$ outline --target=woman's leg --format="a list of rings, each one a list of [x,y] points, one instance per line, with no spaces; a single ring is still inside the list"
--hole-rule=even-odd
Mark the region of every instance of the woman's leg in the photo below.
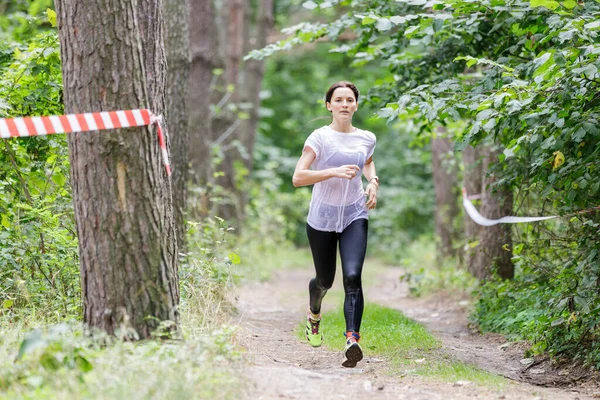
[[[350,224],[340,235],[339,242],[343,276],[343,282],[345,293],[344,312],[346,323],[346,332],[360,332],[360,328],[364,306],[364,302],[361,277],[363,265],[366,253],[368,226],[368,220],[364,219],[358,219]]]
[[[328,289],[330,289],[333,283],[335,275],[336,261],[337,233],[320,231],[316,230],[307,224],[307,233],[315,268],[316,276],[309,282],[310,306],[310,311],[316,315],[320,313],[322,300]]]

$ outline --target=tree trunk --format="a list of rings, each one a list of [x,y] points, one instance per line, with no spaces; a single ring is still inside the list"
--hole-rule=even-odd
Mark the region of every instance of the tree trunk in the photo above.
[[[186,206],[188,171],[188,157],[189,139],[187,110],[186,105],[189,69],[190,65],[188,28],[187,19],[188,13],[187,0],[168,0],[165,5],[166,37],[165,44],[168,64],[166,96],[167,106],[167,121],[170,134],[173,171],[172,177],[173,197],[173,204],[178,248],[182,251],[185,246],[185,234],[186,230],[184,216]]]
[[[243,54],[244,36],[246,19],[244,17],[247,4],[242,0],[224,0],[221,4],[218,18],[221,23],[218,26],[220,46],[224,51],[225,68],[224,75],[217,86],[217,92],[220,98],[213,123],[213,134],[215,138],[213,145],[219,146],[221,159],[217,169],[220,174],[216,182],[219,186],[220,198],[216,213],[221,217],[233,223],[242,219],[243,213],[240,172],[245,163],[239,161],[243,159],[246,153],[240,146],[239,136],[241,121],[239,113],[240,91],[241,93],[240,71]],[[235,225],[239,229],[239,224]]]
[[[480,227],[478,245],[475,249],[475,253],[471,272],[476,277],[482,280],[489,278],[495,270],[502,279],[510,279],[514,277],[514,267],[511,260],[512,256],[512,245],[510,225],[506,224],[499,224],[491,227]],[[497,219],[512,213],[513,201],[513,195],[511,189],[501,189],[492,193],[490,186],[498,179],[490,170],[490,166],[496,163],[501,150],[484,147],[481,150],[482,158],[482,168],[485,173],[482,186],[484,189],[482,193],[480,213],[485,217],[491,219]]]
[[[433,173],[436,202],[435,221],[437,241],[438,241],[437,252],[437,256],[438,262],[457,255],[454,245],[457,241],[457,235],[454,223],[458,215],[457,195],[455,189],[457,182],[457,169],[452,147],[450,140],[440,135],[431,140]],[[437,133],[442,133],[446,130],[439,129]]]
[[[464,169],[463,174],[463,185],[468,195],[481,195],[483,188],[483,177],[482,162],[479,150],[471,146],[467,146],[462,152]],[[464,224],[465,247],[464,256],[467,270],[473,273],[475,269],[473,264],[475,260],[474,253],[474,248],[477,244],[480,226],[473,221],[465,211],[463,220]]]
[[[240,128],[241,138],[241,142],[249,156],[244,160],[247,170],[252,172],[253,162],[253,153],[259,118],[260,100],[260,94],[264,72],[264,61],[251,59],[245,62],[244,67],[243,93],[242,102],[248,105],[249,117]],[[247,27],[254,26],[253,33],[247,41],[243,54],[248,54],[251,50],[264,48],[267,44],[267,36],[273,25],[273,0],[258,0],[256,20],[251,24],[251,15],[249,11],[246,13]]]
[[[214,138],[212,132],[211,100],[213,93],[213,70],[222,66],[218,49],[217,26],[215,12],[212,0],[190,0],[189,17],[189,32],[191,55],[191,66],[188,84],[188,100],[190,143],[189,152],[193,182],[198,185],[206,187],[207,183],[213,180],[213,172],[211,162],[211,149]],[[208,205],[207,195],[205,193],[201,202],[202,213],[207,211]]]
[[[70,134],[68,138],[70,154],[73,197],[79,244],[82,289],[84,300],[84,321],[89,325],[103,329],[112,334],[127,335],[132,327],[140,338],[148,338],[162,320],[177,322],[179,295],[176,249],[170,182],[162,165],[160,149],[154,126],[98,132]],[[63,71],[65,110],[70,113],[148,108],[158,115],[165,111],[165,89],[166,63],[163,44],[162,3],[156,0],[140,0],[134,4],[125,0],[56,0]]]

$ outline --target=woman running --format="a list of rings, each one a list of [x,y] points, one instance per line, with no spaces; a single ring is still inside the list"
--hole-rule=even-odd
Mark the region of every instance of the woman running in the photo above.
[[[361,322],[364,306],[361,279],[361,273],[366,252],[368,225],[368,210],[376,207],[379,182],[372,156],[377,141],[373,133],[352,126],[352,118],[358,107],[359,92],[355,85],[345,80],[332,85],[326,93],[326,109],[332,113],[332,123],[316,130],[307,138],[293,176],[293,186],[298,187],[314,184],[307,222],[307,232],[314,263],[316,275],[309,283],[309,306],[307,311],[306,338],[312,346],[317,347],[322,344],[323,334],[320,325],[322,300],[333,283],[336,270],[336,254],[338,243],[341,260],[345,295],[344,310],[346,325],[346,342],[344,367],[354,367],[364,357],[359,343]],[[363,174],[368,182],[364,191],[361,178]]]

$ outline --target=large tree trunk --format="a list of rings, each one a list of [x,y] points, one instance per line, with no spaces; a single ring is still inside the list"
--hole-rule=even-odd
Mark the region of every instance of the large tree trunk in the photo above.
[[[462,153],[463,164],[464,168],[463,175],[463,185],[468,195],[479,195],[482,193],[483,177],[482,162],[479,150],[471,146],[467,146]],[[482,227],[474,222],[465,211],[463,220],[464,224],[465,247],[464,254],[465,263],[468,271],[472,272],[476,269],[473,264],[476,258],[474,256],[474,249],[477,245],[479,231]]]
[[[177,322],[179,296],[175,233],[169,180],[166,176],[154,126],[99,132],[71,134],[68,138],[70,154],[73,197],[79,244],[82,289],[84,300],[84,322],[113,334],[132,327],[140,338],[148,338],[162,320]],[[165,90],[166,62],[163,44],[162,5],[159,0],[139,0],[134,4],[125,0],[56,0],[63,71],[65,110],[70,113],[148,108],[158,114],[165,112]]]
[[[186,205],[188,172],[188,155],[189,141],[187,107],[186,109],[188,77],[190,65],[188,28],[187,19],[188,13],[187,0],[168,0],[165,5],[166,37],[165,43],[168,67],[167,72],[167,121],[170,134],[173,171],[172,178],[173,203],[178,249],[182,250],[185,246],[185,227],[184,214]]]
[[[510,279],[514,277],[514,267],[511,260],[512,256],[512,245],[510,225],[506,224],[499,224],[491,227],[482,227],[478,228],[479,236],[478,244],[475,249],[474,259],[470,270],[474,276],[483,280],[489,278],[495,270],[501,278]],[[497,180],[496,176],[490,172],[490,166],[496,163],[501,150],[487,147],[482,147],[480,151],[482,156],[482,168],[484,172],[482,187],[481,206],[480,213],[485,217],[491,219],[497,219],[512,213],[513,201],[513,195],[511,189],[498,190],[492,193],[490,186]]]
[[[433,173],[436,202],[435,219],[436,234],[438,243],[437,249],[437,258],[440,263],[445,258],[456,256],[457,252],[454,245],[457,243],[457,231],[454,227],[454,223],[459,213],[457,202],[457,195],[455,191],[457,180],[457,170],[452,147],[450,140],[441,135],[431,140]],[[439,128],[438,133],[444,134],[445,129]]]

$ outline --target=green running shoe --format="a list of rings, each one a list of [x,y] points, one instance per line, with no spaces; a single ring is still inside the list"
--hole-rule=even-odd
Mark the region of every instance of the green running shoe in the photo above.
[[[347,332],[346,335],[345,357],[346,358],[342,364],[343,367],[354,368],[357,364],[357,363],[363,359],[363,353],[361,348],[358,342],[360,339],[360,335],[355,332]]]
[[[320,325],[321,319],[312,319],[310,311],[308,311],[307,316],[307,320],[305,330],[305,334],[308,341],[313,347],[317,347],[321,346],[323,338],[323,334],[321,330]]]

